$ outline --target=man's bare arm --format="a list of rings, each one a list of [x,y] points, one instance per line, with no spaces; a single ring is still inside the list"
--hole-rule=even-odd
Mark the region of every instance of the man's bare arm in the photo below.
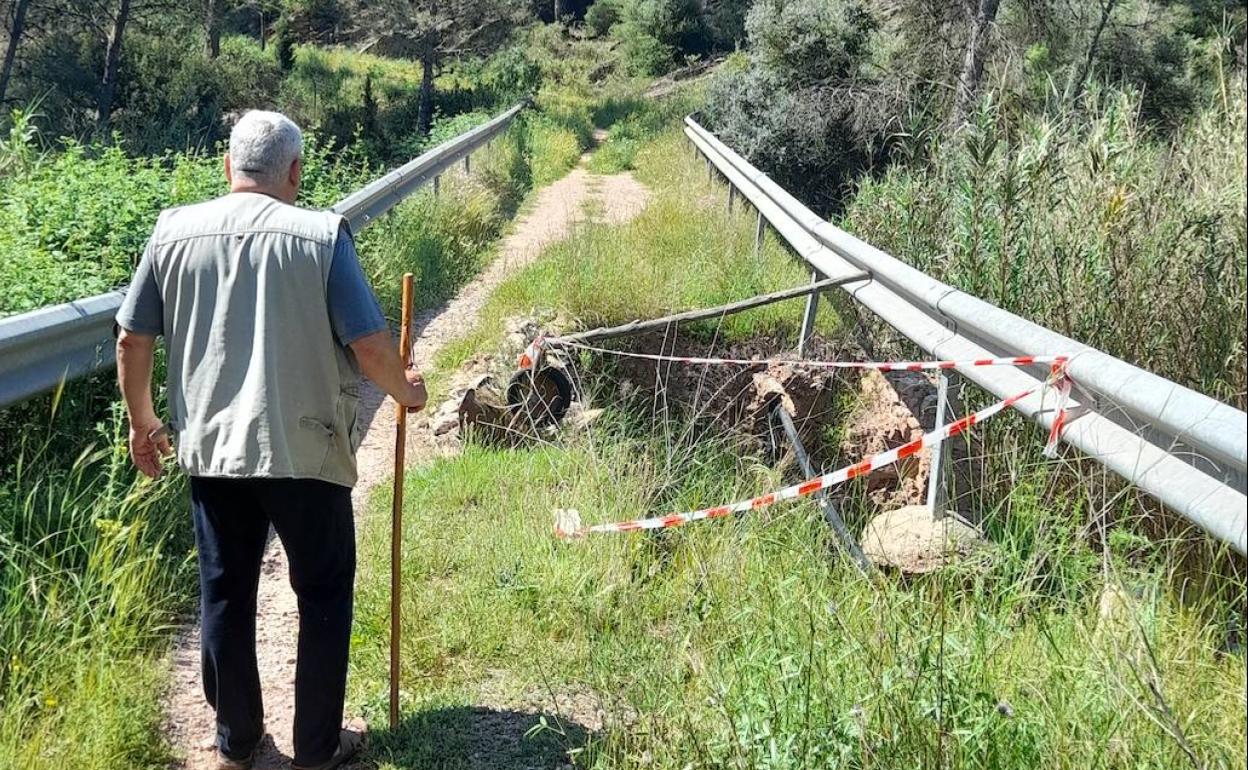
[[[382,331],[361,338],[350,344],[363,374],[401,404],[415,412],[425,407],[427,394],[422,376],[413,369],[405,369],[390,333]]]
[[[156,434],[163,425],[155,411],[151,386],[156,337],[129,332],[123,329],[119,335],[116,347],[119,384],[128,415],[131,458],[140,471],[152,478],[158,477],[162,471],[161,458],[172,451],[168,436]]]

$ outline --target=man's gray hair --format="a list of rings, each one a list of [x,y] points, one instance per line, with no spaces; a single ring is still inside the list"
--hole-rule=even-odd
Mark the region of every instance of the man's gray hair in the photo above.
[[[253,109],[244,114],[232,129],[229,142],[229,154],[233,173],[265,185],[280,185],[287,177],[290,167],[301,156],[302,132],[295,123],[280,113]]]

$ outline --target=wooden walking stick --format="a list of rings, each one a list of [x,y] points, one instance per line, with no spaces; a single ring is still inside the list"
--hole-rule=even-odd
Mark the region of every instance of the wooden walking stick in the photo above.
[[[407,416],[407,408],[402,404],[398,404],[396,414],[396,439],[395,443],[391,545],[390,668],[389,697],[389,726],[392,731],[398,727],[399,711],[401,573],[401,540]],[[408,272],[402,278],[401,308],[400,354],[405,370],[410,363],[411,354],[410,337],[414,275]]]

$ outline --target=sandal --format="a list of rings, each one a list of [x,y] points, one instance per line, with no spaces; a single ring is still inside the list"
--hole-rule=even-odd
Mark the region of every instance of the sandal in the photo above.
[[[216,770],[251,770],[255,759],[256,751],[254,750],[244,758],[240,759],[231,759],[218,750],[217,755],[218,759],[216,767]]]
[[[333,770],[340,767],[355,757],[365,747],[365,736],[359,732],[351,730],[341,730],[339,744],[333,755],[326,761],[316,765],[306,766],[291,764],[292,770]]]

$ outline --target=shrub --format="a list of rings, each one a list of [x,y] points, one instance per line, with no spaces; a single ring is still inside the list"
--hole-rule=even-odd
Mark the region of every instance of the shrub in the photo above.
[[[134,36],[128,42],[128,55],[124,60],[124,86],[119,94],[113,125],[125,139],[129,150],[142,154],[157,154],[170,147],[181,148],[212,147],[229,133],[224,120],[227,113],[274,106],[280,76],[275,60],[250,39],[234,36],[222,39],[221,55],[214,61],[197,48],[187,52],[185,41],[163,36]]]
[[[203,200],[226,192],[218,153],[172,153],[154,158],[130,158],[121,147],[68,143],[62,151],[15,168],[0,180],[0,316],[105,292],[126,282],[143,249],[161,208]],[[356,150],[333,151],[313,131],[306,134],[302,203],[326,208],[368,179],[372,168]]]
[[[617,3],[613,0],[597,0],[587,9],[584,20],[586,26],[595,37],[605,37],[610,31],[611,27],[619,21],[620,13]]]
[[[697,0],[624,0],[620,7],[620,21],[613,28],[613,36],[620,40],[624,51],[624,61],[631,74],[650,76],[663,74],[681,62],[686,55],[703,55],[711,49],[709,35]]]
[[[876,20],[858,4],[829,4],[813,0],[769,0],[754,5],[745,23],[751,43],[749,58],[738,57],[713,81],[707,95],[706,118],[722,139],[752,162],[767,170],[778,182],[821,211],[835,208],[850,182],[868,165],[873,149],[893,116],[859,85],[868,83]]]

